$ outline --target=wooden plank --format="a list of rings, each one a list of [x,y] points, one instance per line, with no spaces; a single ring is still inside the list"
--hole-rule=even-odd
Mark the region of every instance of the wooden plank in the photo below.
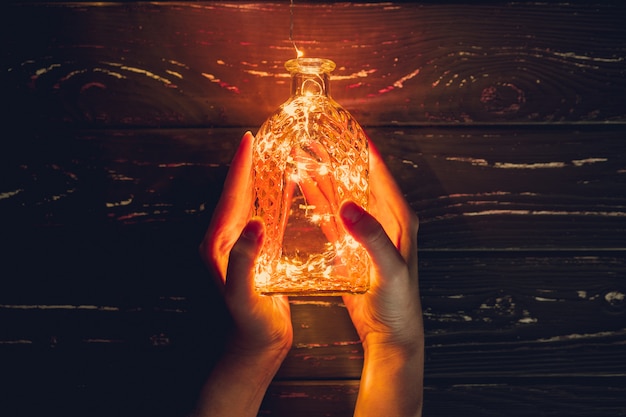
[[[480,335],[480,342],[507,342],[525,340],[547,340],[556,335],[604,335],[604,332],[620,331],[624,328],[623,313],[624,308],[623,291],[626,274],[623,253],[547,253],[527,254],[495,253],[490,255],[473,253],[442,254],[433,252],[421,253],[421,272],[420,277],[427,327],[433,336],[433,345],[440,336],[447,343],[456,343],[474,335]]]
[[[25,416],[46,413],[50,415],[79,416],[87,414],[96,417],[114,414],[121,417],[141,415],[161,416],[184,415],[193,403],[194,388],[190,387],[189,373],[174,369],[171,362],[165,364],[154,361],[152,371],[147,366],[150,360],[145,360],[124,373],[112,375],[106,372],[97,375],[88,373],[96,369],[92,366],[86,366],[81,374],[80,384],[67,384],[68,369],[49,366],[58,356],[49,356],[44,368],[60,373],[44,375],[40,380],[33,374],[21,375],[23,379],[3,388],[0,398],[4,395],[2,408],[7,414]],[[626,404],[623,379],[603,379],[581,378],[571,379],[502,381],[480,382],[467,382],[459,379],[426,381],[424,410],[428,415],[445,417],[456,414],[483,416],[501,416],[504,412],[513,416],[526,416],[531,413],[543,416],[558,416],[603,417],[623,414]],[[355,380],[333,381],[276,381],[270,386],[259,415],[284,416],[318,416],[351,417],[359,385]]]
[[[529,377],[626,376],[626,366],[621,359],[626,335],[625,319],[626,311],[626,259],[623,254],[509,254],[443,253],[427,252],[420,255],[420,279],[426,331],[427,371],[431,378],[495,379]],[[175,361],[192,368],[198,354],[189,354],[187,359],[176,357],[182,352],[200,352],[209,362],[219,355],[230,321],[218,295],[208,285],[209,278],[202,268],[183,267],[191,257],[159,252],[160,261],[150,257],[154,247],[147,245],[137,251],[141,260],[115,259],[126,247],[111,248],[111,265],[106,273],[87,274],[89,266],[104,262],[100,256],[79,261],[66,257],[62,262],[84,262],[78,270],[61,273],[44,262],[23,276],[12,275],[1,282],[0,320],[3,324],[0,348],[8,354],[17,347],[36,352],[56,351],[76,354],[86,359],[107,360],[125,351],[127,363],[134,363],[141,351],[160,356],[164,363]],[[362,349],[345,308],[339,298],[292,299],[292,319],[295,331],[293,348],[279,373],[281,379],[335,379],[358,378],[362,368]],[[162,240],[176,236],[161,229]]]
[[[624,5],[617,2],[531,3],[427,4],[406,3],[298,4],[294,9],[294,41],[309,56],[323,56],[337,61],[332,94],[365,125],[456,123],[592,122],[624,121],[626,79]],[[243,3],[199,2],[153,3],[129,2],[125,3],[17,3],[5,7],[8,36],[3,39],[6,59],[5,101],[11,102],[7,119],[21,126],[50,122],[86,126],[257,126],[288,96],[288,82],[282,63],[296,55],[289,38],[289,3]]]
[[[624,248],[621,229],[625,226],[624,197],[624,152],[622,127],[591,129],[585,127],[557,128],[519,126],[515,128],[486,128],[449,130],[423,129],[367,130],[375,143],[379,146],[408,200],[421,219],[420,244],[421,249],[555,249]]]
[[[452,415],[500,417],[504,414],[514,416],[526,417],[530,415],[547,416],[558,416],[603,417],[611,415],[622,415],[626,407],[625,397],[626,390],[618,384],[599,386],[590,381],[576,384],[553,383],[549,384],[533,382],[532,384],[520,385],[503,383],[485,384],[456,384],[447,386],[429,385],[425,386],[425,398],[424,415],[447,417]],[[351,405],[355,401],[359,382],[341,382],[341,384],[311,383],[275,384],[270,390],[266,399],[265,407],[259,415],[282,416],[292,416],[294,410],[299,410],[298,415],[304,417],[321,415],[335,417],[352,415]]]
[[[380,150],[411,205],[421,218],[420,248],[424,250],[576,250],[623,249],[626,230],[626,196],[623,192],[626,180],[626,154],[623,144],[624,131],[621,126],[592,126],[439,128],[368,128],[368,132]],[[44,132],[31,136],[25,133],[17,144],[8,145],[0,179],[2,222],[8,230],[35,227],[66,226],[76,228],[86,225],[105,227],[164,222],[188,222],[194,228],[186,238],[199,241],[219,197],[229,162],[245,129],[221,129],[147,130],[68,132],[58,138],[56,133]]]

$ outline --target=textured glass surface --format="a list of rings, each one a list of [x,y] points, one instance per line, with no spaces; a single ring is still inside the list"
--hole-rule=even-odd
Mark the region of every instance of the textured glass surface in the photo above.
[[[316,59],[299,59],[290,61],[285,65],[292,73],[292,95],[261,127],[257,133],[254,149],[254,200],[253,215],[262,217],[266,226],[265,244],[257,262],[255,280],[257,290],[266,294],[280,293],[293,295],[359,293],[367,291],[369,284],[369,258],[364,249],[344,230],[337,213],[342,202],[349,199],[367,208],[368,202],[368,149],[366,136],[354,118],[328,95],[329,72],[335,66],[331,61]]]

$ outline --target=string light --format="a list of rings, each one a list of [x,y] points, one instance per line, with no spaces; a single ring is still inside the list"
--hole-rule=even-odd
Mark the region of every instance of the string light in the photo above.
[[[293,38],[294,17],[293,10],[294,4],[293,0],[290,0],[290,24],[289,39],[293,46],[296,52],[296,58],[300,58],[304,56],[304,55],[303,51],[299,50],[297,47]]]
[[[368,195],[367,174],[367,144],[365,135],[354,119],[328,96],[329,73],[335,66],[332,61],[315,58],[302,58],[288,61],[286,67],[292,74],[292,96],[261,127],[257,133],[254,150],[255,169],[253,214],[262,217],[266,222],[267,239],[255,267],[255,278],[257,290],[265,294],[283,293],[293,295],[320,294],[362,293],[367,290],[369,261],[366,251],[345,231],[337,214],[341,201],[349,198],[366,208]],[[293,39],[293,1],[291,1],[290,40],[299,57],[302,56]]]

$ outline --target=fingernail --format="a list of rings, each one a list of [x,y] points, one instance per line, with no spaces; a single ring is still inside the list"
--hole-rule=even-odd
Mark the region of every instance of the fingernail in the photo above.
[[[247,239],[254,241],[258,240],[262,234],[263,230],[263,224],[260,222],[255,220],[251,220],[244,228],[242,232],[242,236]]]
[[[353,202],[350,201],[343,204],[341,208],[340,213],[341,217],[346,221],[353,224],[359,221],[364,214],[364,210],[359,206]]]

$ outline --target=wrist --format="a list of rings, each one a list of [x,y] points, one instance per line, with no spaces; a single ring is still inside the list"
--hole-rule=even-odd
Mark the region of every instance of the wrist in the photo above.
[[[391,356],[403,358],[409,358],[413,356],[423,356],[424,344],[424,336],[421,323],[420,321],[413,326],[408,326],[397,332],[369,332],[362,341],[364,354],[373,358]]]
[[[409,364],[417,364],[423,361],[424,353],[424,346],[422,337],[417,340],[413,340],[409,342],[402,343],[383,341],[375,341],[371,340],[363,343],[364,360],[370,364],[382,364],[394,367],[396,363],[402,366]],[[385,369],[377,367],[373,369]]]
[[[200,395],[193,417],[248,416],[256,415],[267,389],[289,350],[289,345],[254,348],[242,338],[232,337],[226,346],[221,358],[213,369]]]
[[[224,356],[234,358],[239,362],[254,367],[258,367],[277,370],[280,366],[287,355],[291,347],[291,339],[287,340],[281,340],[268,344],[258,344],[250,343],[249,338],[238,336],[237,334],[233,334],[226,346]]]
[[[415,344],[399,346],[386,343],[370,343],[364,347],[364,364],[356,410],[355,417],[362,417],[376,415],[416,417],[420,417],[422,413],[423,399],[423,368],[424,358],[423,341]]]

